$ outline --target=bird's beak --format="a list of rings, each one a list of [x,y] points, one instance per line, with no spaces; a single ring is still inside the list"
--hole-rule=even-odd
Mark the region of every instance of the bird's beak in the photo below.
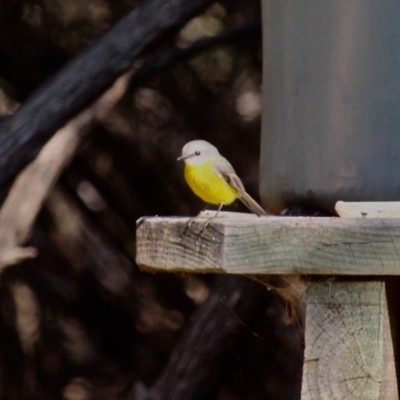
[[[188,156],[184,157],[186,156],[181,156],[177,158],[177,161],[185,160],[187,157]]]

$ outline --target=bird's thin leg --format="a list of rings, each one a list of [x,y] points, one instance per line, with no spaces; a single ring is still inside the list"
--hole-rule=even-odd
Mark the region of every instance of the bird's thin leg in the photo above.
[[[217,217],[223,206],[222,202],[219,207],[215,216],[215,219]]]
[[[187,227],[185,228],[190,228],[194,221],[200,217],[201,217],[202,213],[206,210],[205,209],[201,211],[195,216],[190,218],[187,223]]]
[[[196,219],[198,219],[207,208],[207,205],[204,209],[199,212],[196,216],[192,217],[186,222],[184,230],[180,233],[184,235],[191,226]]]
[[[207,219],[203,226],[203,227],[200,232],[200,236],[204,230],[209,226],[212,221],[213,220],[218,217],[219,213],[221,210],[224,204],[222,203],[221,203],[218,208],[218,209],[215,214],[211,217]],[[199,218],[206,209],[205,207],[199,214],[194,217],[190,218],[186,224],[185,228],[182,232],[184,235],[191,226],[195,220]]]
[[[223,206],[222,202],[219,206],[219,207],[216,213],[213,218],[217,218],[219,213],[221,210]]]
[[[219,207],[215,215],[207,219],[207,221],[206,221],[202,230],[203,231],[212,221],[213,220],[218,217],[218,215],[221,210],[223,206],[223,204],[222,202],[219,206]]]

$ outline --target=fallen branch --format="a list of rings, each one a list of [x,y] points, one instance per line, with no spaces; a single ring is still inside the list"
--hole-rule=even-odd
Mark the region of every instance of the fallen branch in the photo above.
[[[146,0],[123,19],[103,37],[92,45],[80,56],[72,61],[57,75],[46,84],[25,103],[14,116],[9,118],[0,125],[0,193],[4,191],[5,187],[24,165],[33,159],[47,140],[63,125],[109,87],[115,79],[136,63],[145,52],[158,41],[164,39],[167,32],[180,27],[191,17],[213,2],[209,0],[168,0]]]
[[[0,211],[0,270],[7,266],[20,262],[26,258],[36,257],[36,250],[30,247],[26,248],[20,248],[27,239],[38,214],[42,207],[44,201],[65,167],[70,162],[81,142],[92,126],[95,120],[104,117],[121,97],[125,93],[132,70],[118,79],[115,83],[98,101],[81,113],[56,133],[53,137],[44,147],[35,160],[24,169],[19,175],[12,187]]]

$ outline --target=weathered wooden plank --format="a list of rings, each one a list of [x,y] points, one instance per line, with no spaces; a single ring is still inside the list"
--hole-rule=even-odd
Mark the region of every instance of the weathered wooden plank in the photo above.
[[[188,218],[144,218],[138,221],[137,232],[137,263],[143,269],[177,271],[258,274],[324,274],[347,275],[400,275],[400,219],[353,219],[306,217],[259,217],[249,215],[237,219],[233,217],[216,219],[203,231],[205,219],[198,219],[190,228],[185,230]]]
[[[335,210],[340,217],[345,218],[400,218],[400,202],[350,202],[338,201],[335,206]]]
[[[312,283],[308,289],[307,294],[305,337],[305,354],[301,400],[339,399],[386,400],[398,399],[393,350],[387,308],[384,282],[363,282],[326,282]]]

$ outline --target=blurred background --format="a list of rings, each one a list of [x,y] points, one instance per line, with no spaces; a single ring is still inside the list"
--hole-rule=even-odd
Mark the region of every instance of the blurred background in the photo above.
[[[40,252],[37,258],[7,269],[0,278],[0,399],[220,399],[295,399],[299,397],[302,355],[302,319],[289,314],[285,302],[261,284],[244,277],[176,274],[150,274],[139,271],[135,263],[135,224],[141,216],[196,215],[204,206],[189,189],[183,179],[183,166],[176,161],[186,141],[200,138],[211,142],[229,159],[251,195],[258,200],[258,181],[262,69],[260,7],[259,0],[217,2],[165,40],[143,59],[123,98],[91,131],[50,195],[37,221],[30,242]],[[48,79],[141,2],[134,0],[3,0],[0,4],[0,113],[4,116],[13,114],[24,101]],[[246,211],[241,205],[233,205],[231,211]]]

